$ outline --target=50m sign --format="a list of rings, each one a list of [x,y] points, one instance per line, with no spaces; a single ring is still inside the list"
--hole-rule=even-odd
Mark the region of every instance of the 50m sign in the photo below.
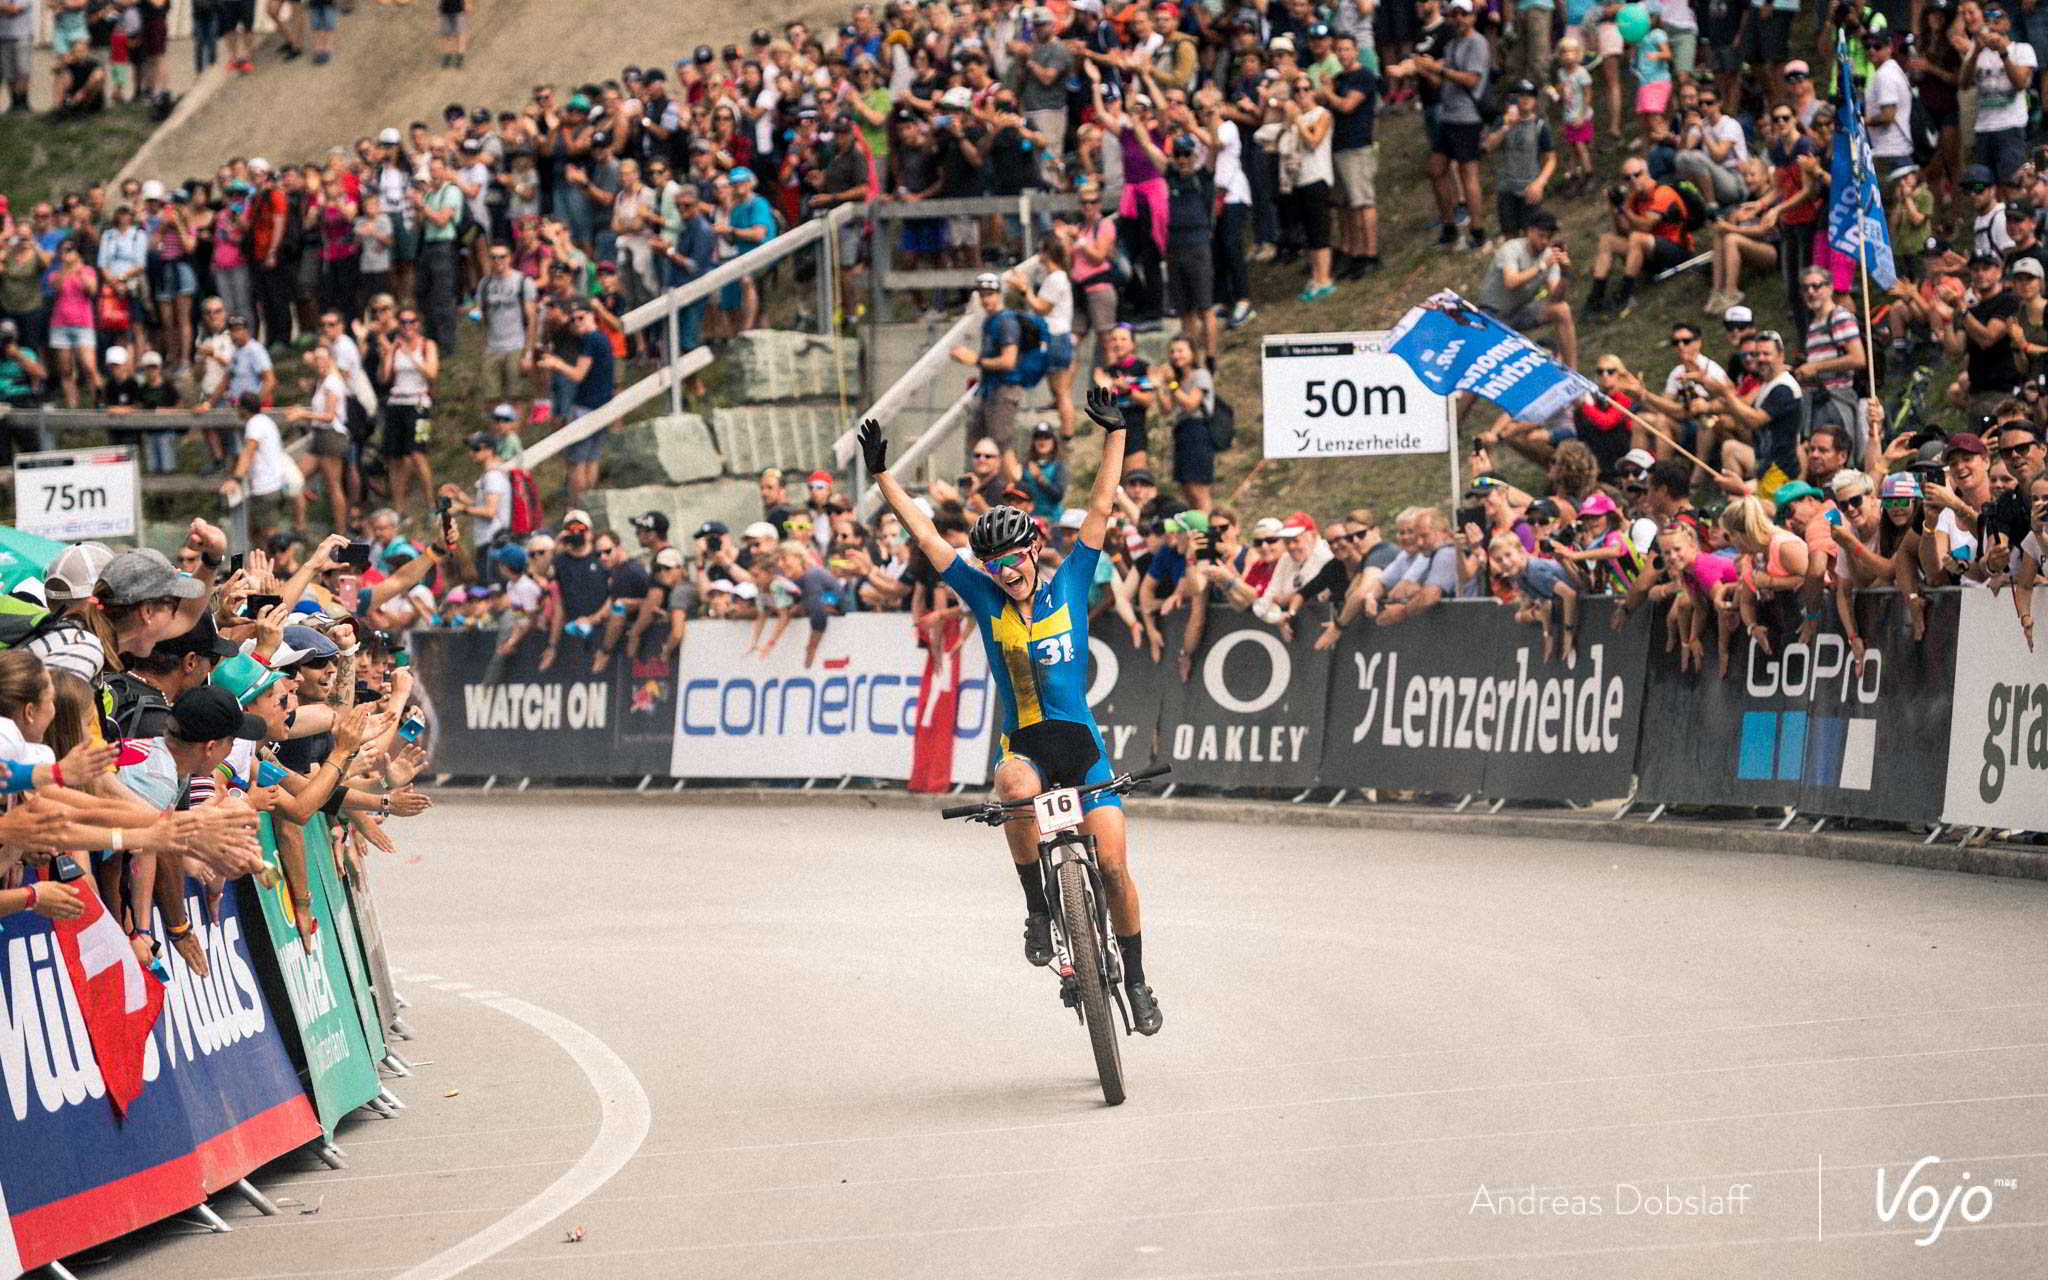
[[[1449,401],[1426,387],[1401,358],[1385,351],[1382,332],[1276,335],[1265,340],[1262,363],[1265,456],[1272,457],[1333,457],[1446,452],[1451,429]]]

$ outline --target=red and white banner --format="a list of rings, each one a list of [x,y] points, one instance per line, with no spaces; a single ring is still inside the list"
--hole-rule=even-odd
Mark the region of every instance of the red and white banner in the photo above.
[[[942,624],[937,643],[927,647],[924,681],[920,693],[908,789],[919,793],[936,794],[948,791],[954,777],[955,734],[958,722],[961,649],[970,632],[964,618],[952,617]]]

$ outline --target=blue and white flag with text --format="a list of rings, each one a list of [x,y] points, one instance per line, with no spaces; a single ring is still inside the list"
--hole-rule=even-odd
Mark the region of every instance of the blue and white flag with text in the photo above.
[[[1547,351],[1451,291],[1443,291],[1408,312],[1390,332],[1386,349],[1401,358],[1427,387],[1443,396],[1462,390],[1494,404],[1520,421],[1545,421],[1597,389],[1590,380],[1562,364]]]
[[[1850,75],[1841,73],[1832,161],[1828,221],[1828,242],[1835,251],[1851,259],[1861,261],[1871,280],[1881,289],[1890,290],[1897,278],[1883,202],[1879,192],[1866,129]],[[1838,69],[1850,66],[1846,41],[1838,32]]]

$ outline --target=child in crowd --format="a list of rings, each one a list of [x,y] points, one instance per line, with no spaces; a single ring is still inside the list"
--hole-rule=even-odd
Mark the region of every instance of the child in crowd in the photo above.
[[[1594,181],[1591,147],[1594,135],[1594,114],[1591,102],[1593,81],[1589,71],[1583,64],[1583,46],[1576,36],[1568,36],[1557,45],[1558,62],[1555,73],[1555,83],[1549,90],[1551,97],[1561,103],[1564,140],[1571,150],[1564,182],[1558,190],[1564,198],[1579,195],[1589,190]]]
[[[1669,107],[1673,89],[1669,35],[1662,27],[1658,8],[1646,6],[1651,24],[1633,53],[1632,69],[1637,81],[1636,109],[1644,128],[1646,139],[1651,135],[1653,119],[1662,119]]]
[[[1548,662],[1558,656],[1557,630],[1561,626],[1563,635],[1562,656],[1568,666],[1576,661],[1577,591],[1571,585],[1564,570],[1555,559],[1529,556],[1513,532],[1496,533],[1488,544],[1488,561],[1497,585],[1512,585],[1523,599],[1515,620],[1540,625],[1543,643],[1543,661]]]

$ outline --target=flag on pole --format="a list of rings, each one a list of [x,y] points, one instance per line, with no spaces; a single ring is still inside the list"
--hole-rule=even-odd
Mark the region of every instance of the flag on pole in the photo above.
[[[145,1045],[162,1009],[166,990],[161,982],[142,968],[124,931],[98,897],[89,879],[70,881],[85,910],[78,918],[53,922],[52,927],[108,1097],[117,1113],[123,1114],[143,1089]]]
[[[1552,354],[1451,291],[1443,291],[1409,311],[1390,332],[1386,349],[1401,358],[1424,384],[1441,396],[1462,390],[1496,405],[1519,420],[1542,422],[1598,388],[1589,379],[1562,364]]]
[[[1879,191],[1867,133],[1852,79],[1848,73],[1849,53],[1845,35],[1838,31],[1838,87],[1837,122],[1832,160],[1828,225],[1828,244],[1843,256],[1860,261],[1873,282],[1887,291],[1896,283],[1896,271],[1882,199]]]

